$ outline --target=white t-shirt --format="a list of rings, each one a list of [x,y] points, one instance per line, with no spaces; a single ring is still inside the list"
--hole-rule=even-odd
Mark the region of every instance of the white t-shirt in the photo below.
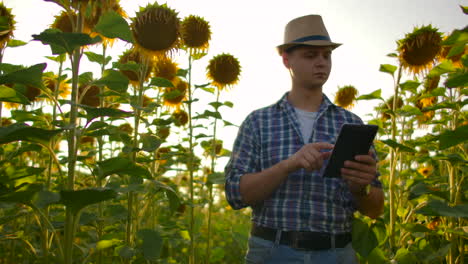
[[[298,118],[301,132],[303,139],[304,143],[309,143],[309,140],[312,134],[312,132],[317,116],[318,112],[310,112],[302,110],[295,108],[296,113]]]

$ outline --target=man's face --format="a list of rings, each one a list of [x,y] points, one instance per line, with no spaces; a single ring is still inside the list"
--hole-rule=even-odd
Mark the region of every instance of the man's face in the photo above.
[[[283,53],[283,61],[285,65],[290,71],[293,82],[295,85],[304,87],[308,89],[321,88],[328,78],[330,73],[332,64],[331,59],[332,48],[325,46],[301,46],[287,53]]]

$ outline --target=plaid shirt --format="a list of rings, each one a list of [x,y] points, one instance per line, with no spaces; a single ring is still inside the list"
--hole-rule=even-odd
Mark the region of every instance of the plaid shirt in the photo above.
[[[274,191],[271,197],[253,207],[253,222],[257,225],[280,229],[285,231],[294,230],[324,232],[336,234],[350,232],[353,218],[353,214],[356,209],[352,195],[342,179],[322,177],[323,171],[308,172],[303,168],[288,175],[287,179]],[[275,104],[252,112],[242,124],[235,142],[230,160],[225,168],[226,182],[225,189],[228,202],[235,209],[239,209],[249,206],[242,202],[240,191],[240,180],[243,175],[262,171],[291,156],[301,148],[305,143],[302,138],[298,119],[293,106],[287,101],[287,93]],[[323,94],[323,100],[319,110],[312,134],[309,142],[326,142],[334,144],[336,140],[342,125],[346,123],[363,124],[362,120],[356,115],[331,103],[327,97]],[[371,185],[381,187],[381,182],[376,178]],[[325,160],[323,168],[327,165]]]

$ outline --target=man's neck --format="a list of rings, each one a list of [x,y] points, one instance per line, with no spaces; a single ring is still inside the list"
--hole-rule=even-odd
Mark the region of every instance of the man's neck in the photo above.
[[[297,87],[293,87],[288,95],[288,100],[294,107],[305,111],[312,112],[318,112],[323,99],[322,88],[309,89]]]

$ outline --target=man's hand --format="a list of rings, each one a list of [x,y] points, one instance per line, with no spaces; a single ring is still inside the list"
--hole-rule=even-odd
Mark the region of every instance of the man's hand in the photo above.
[[[324,159],[328,159],[331,155],[331,151],[325,152],[319,152],[322,150],[327,149],[331,149],[335,146],[328,143],[320,142],[318,143],[312,143],[304,145],[304,146],[287,160],[288,172],[292,172],[302,168],[306,169],[308,171],[318,170],[322,167]]]
[[[343,178],[348,184],[350,190],[353,195],[358,195],[362,194],[364,189],[375,179],[377,171],[377,165],[376,160],[372,157],[370,151],[368,155],[359,155],[355,156],[355,161],[345,161],[344,166],[341,170],[341,174]]]

